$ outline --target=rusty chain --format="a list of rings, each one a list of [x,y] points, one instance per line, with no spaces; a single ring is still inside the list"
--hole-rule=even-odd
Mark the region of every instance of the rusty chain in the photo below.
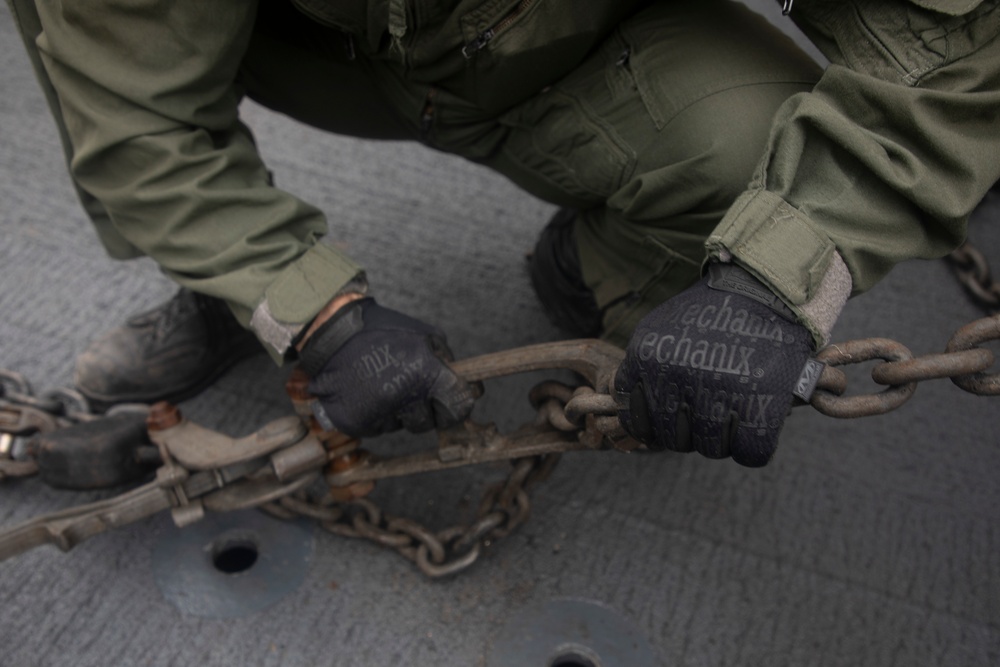
[[[241,485],[171,511],[195,521],[207,508],[216,511],[255,506],[281,518],[311,517],[333,534],[363,539],[395,550],[431,578],[452,575],[472,565],[490,544],[508,535],[526,520],[531,508],[529,491],[552,473],[563,451],[613,449],[629,451],[640,445],[626,436],[617,418],[617,408],[609,385],[622,351],[599,341],[578,341],[565,345],[529,347],[471,360],[463,368],[477,380],[540,368],[568,368],[584,374],[590,384],[575,388],[552,380],[536,385],[529,394],[538,416],[535,425],[526,425],[511,435],[498,434],[493,426],[466,424],[464,432],[442,433],[436,454],[368,463],[355,441],[313,440],[305,459],[274,457],[273,471],[257,482],[250,478]],[[965,391],[981,396],[1000,395],[1000,373],[988,373],[995,360],[993,352],[980,345],[1000,340],[1000,285],[992,278],[984,255],[966,243],[949,258],[960,281],[976,301],[993,314],[956,330],[943,353],[915,357],[902,343],[878,337],[827,346],[816,357],[827,366],[809,403],[822,414],[843,419],[882,414],[898,408],[910,398],[920,382],[947,377]],[[471,522],[435,531],[411,519],[390,515],[367,497],[377,479],[506,459],[512,468],[505,479],[487,487]],[[84,397],[73,390],[61,389],[37,396],[23,375],[0,370],[0,479],[33,475],[38,469],[24,447],[26,438],[97,418]],[[92,528],[122,514],[137,517],[157,508],[176,505],[166,490],[144,488],[142,498],[112,502],[80,513],[81,524]],[[221,477],[219,472],[190,474],[183,466],[173,464],[176,477],[155,483],[189,495],[210,493],[228,476],[246,475],[245,464],[234,462]],[[848,380],[839,366],[881,360],[871,371],[872,380],[886,388],[878,393],[844,397]],[[47,541],[70,547],[76,533],[41,521],[33,523],[13,552]],[[325,492],[315,493],[319,476],[312,467],[327,464]],[[295,406],[301,418],[310,414],[304,403]],[[271,436],[290,437],[284,430],[272,431]],[[279,470],[299,470],[286,479]],[[274,446],[295,448],[290,442]],[[337,462],[351,462],[338,470]]]
[[[969,324],[957,331],[948,343],[945,353],[914,357],[908,348],[891,339],[872,338],[831,345],[821,351],[816,358],[832,367],[850,364],[858,364],[877,359],[884,360],[872,368],[871,377],[877,383],[887,388],[877,393],[848,396],[839,395],[842,387],[846,387],[846,377],[842,378],[835,392],[819,386],[809,403],[823,415],[839,418],[855,418],[884,414],[900,407],[912,397],[919,382],[936,379],[947,378],[967,392],[982,396],[1000,395],[1000,375],[984,372],[994,364],[994,354],[988,349],[977,347],[978,343],[1000,340],[1000,315],[995,315]]]
[[[511,469],[506,479],[488,486],[481,499],[474,520],[435,532],[413,519],[395,516],[384,511],[369,498],[357,498],[340,504],[325,494],[314,499],[304,490],[261,506],[268,514],[285,519],[304,517],[315,519],[326,530],[340,536],[363,539],[394,550],[413,563],[428,577],[437,578],[458,573],[476,562],[485,548],[510,534],[528,518],[531,505],[528,491],[549,477],[559,462],[559,453],[510,460]],[[609,395],[599,393],[589,386],[573,387],[555,381],[546,381],[535,386],[529,396],[537,411],[539,423],[566,433],[573,433],[582,440],[591,439],[589,447],[598,448],[604,436],[611,442],[621,441],[624,435],[616,416],[616,406]]]
[[[558,463],[560,455],[551,455],[514,460],[507,478],[488,487],[482,497],[474,520],[464,525],[457,525],[438,531],[433,531],[415,520],[388,514],[369,498],[360,498],[344,503],[333,502],[328,496],[313,501],[305,490],[261,506],[266,512],[280,518],[308,517],[317,520],[323,528],[336,535],[363,539],[394,550],[413,563],[428,577],[437,578],[460,572],[476,562],[486,547],[511,533],[527,519],[530,512],[529,490],[547,478]]]
[[[983,253],[967,241],[945,258],[950,265],[957,278],[972,298],[990,313],[996,312],[1000,307],[1000,283],[992,278],[988,260]]]
[[[991,315],[972,322],[957,330],[946,345],[945,352],[915,357],[909,349],[897,341],[883,338],[868,338],[830,345],[819,352],[817,359],[829,365],[824,379],[810,401],[811,405],[824,415],[839,418],[855,418],[882,414],[897,409],[911,398],[920,382],[946,378],[965,391],[980,396],[1000,396],[1000,373],[987,372],[996,360],[993,352],[978,345],[1000,340],[1000,284],[992,278],[988,262],[982,252],[966,242],[946,258],[959,281],[974,300]],[[842,396],[847,384],[846,376],[835,367],[866,362],[877,359],[883,360],[871,369],[872,381],[887,388],[877,393],[849,396]]]
[[[34,476],[38,471],[36,463],[24,454],[23,448],[26,438],[37,433],[48,433],[74,424],[93,419],[97,416],[84,396],[74,389],[62,388],[50,391],[40,396],[36,394],[27,378],[17,373],[0,368],[0,479]]]

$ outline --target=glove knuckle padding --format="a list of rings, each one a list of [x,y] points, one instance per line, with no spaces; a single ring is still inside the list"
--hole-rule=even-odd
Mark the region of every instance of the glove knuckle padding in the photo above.
[[[369,299],[347,306],[363,309],[362,325],[331,354],[319,373],[312,378],[310,389],[318,398],[327,419],[334,428],[353,436],[375,435],[403,427],[413,432],[428,431],[435,426],[446,426],[464,419],[472,409],[472,390],[444,363],[451,355],[443,334],[433,327],[397,312],[379,306]],[[446,409],[438,409],[437,404],[445,405]]]
[[[774,308],[738,292],[712,288],[707,278],[650,312],[637,326],[616,379],[622,425],[635,437],[656,449],[667,448],[677,451],[696,451],[710,458],[730,457],[746,466],[766,465],[775,451],[779,433],[792,401],[792,391],[812,348],[811,337],[805,327],[785,317]],[[635,406],[643,406],[646,414],[633,414]],[[640,391],[642,400],[633,395]]]

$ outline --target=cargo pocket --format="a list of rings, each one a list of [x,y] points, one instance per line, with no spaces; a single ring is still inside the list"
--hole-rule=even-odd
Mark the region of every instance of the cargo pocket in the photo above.
[[[603,204],[610,195],[619,189],[635,168],[636,155],[611,126],[605,122],[574,97],[558,90],[549,90],[520,105],[500,118],[500,123],[511,131],[501,150],[512,177],[520,185],[543,199],[583,207]]]
[[[819,79],[820,71],[814,62],[797,47],[792,40],[750,9],[737,3],[693,2],[682,3],[654,3],[626,21],[619,28],[621,38],[629,47],[627,59],[623,64],[632,75],[638,95],[658,130],[663,130],[675,116],[698,102],[724,91],[773,84],[800,84],[811,87]]]

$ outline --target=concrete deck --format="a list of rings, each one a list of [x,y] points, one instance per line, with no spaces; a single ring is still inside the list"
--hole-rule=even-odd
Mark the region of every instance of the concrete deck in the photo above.
[[[801,408],[789,420],[775,462],[761,471],[684,455],[577,454],[565,456],[552,479],[535,491],[532,517],[517,533],[493,546],[470,571],[445,581],[429,582],[397,554],[317,530],[311,534],[301,581],[265,609],[217,618],[169,600],[157,580],[156,552],[178,533],[163,516],[106,534],[64,554],[49,546],[0,564],[0,663],[6,667],[140,665],[543,667],[566,644],[593,651],[602,665],[722,666],[726,665],[983,667],[1000,664],[1000,403],[964,393],[947,381],[926,382],[904,408],[883,417],[841,422]],[[369,270],[382,302],[440,325],[460,358],[557,338],[528,287],[523,256],[553,210],[488,171],[414,145],[373,143],[324,135],[248,104],[245,114],[279,183],[330,213],[341,241]],[[172,294],[174,288],[148,260],[115,265],[105,257],[71,191],[54,129],[7,10],[1,9],[0,31],[0,366],[26,374],[41,391],[70,383],[74,357],[104,329]],[[847,307],[833,339],[895,337],[917,354],[940,352],[956,328],[980,316],[942,262],[910,262]],[[195,421],[238,436],[291,411],[281,389],[287,371],[260,357],[246,361],[182,409]],[[499,473],[489,468],[384,482],[375,496],[386,508],[442,527],[468,513],[484,482]],[[30,480],[0,485],[0,527],[97,496],[55,490]],[[531,418],[525,394],[535,377],[491,383],[477,413],[506,427]],[[977,211],[970,231],[974,242],[1000,267],[1000,197],[994,192]],[[402,447],[408,436],[392,436],[373,446]],[[870,388],[854,373],[855,392]]]

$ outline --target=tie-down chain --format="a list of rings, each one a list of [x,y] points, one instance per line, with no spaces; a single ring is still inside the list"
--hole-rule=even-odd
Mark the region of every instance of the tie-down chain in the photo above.
[[[357,440],[322,430],[311,416],[310,397],[305,394],[306,378],[293,374],[287,386],[298,416],[279,419],[245,438],[234,439],[183,419],[172,405],[156,405],[147,418],[150,443],[130,444],[147,465],[158,465],[153,481],[117,497],[39,517],[0,533],[0,561],[49,542],[65,550],[94,535],[168,509],[179,526],[199,520],[206,511],[227,511],[257,507],[282,518],[311,517],[332,533],[366,539],[398,551],[431,578],[452,574],[470,566],[490,544],[510,533],[526,519],[530,509],[529,490],[550,475],[563,452],[585,450],[631,450],[642,447],[621,430],[611,384],[624,352],[599,340],[578,340],[531,346],[454,362],[455,371],[470,383],[533,370],[571,369],[584,381],[578,388],[550,380],[537,385],[529,395],[538,418],[511,433],[500,433],[494,425],[469,422],[438,433],[437,447],[420,453],[379,459],[363,449]],[[1000,394],[1000,374],[987,372],[994,363],[994,353],[980,345],[1000,339],[1000,313],[964,325],[952,336],[943,353],[915,357],[902,343],[878,337],[827,346],[815,357],[825,365],[809,403],[821,413],[841,419],[868,416],[896,410],[912,396],[919,382],[947,377],[965,391],[983,396]],[[378,480],[497,461],[511,462],[508,478],[487,488],[472,522],[435,532],[411,519],[389,515],[367,497]],[[37,397],[23,376],[0,370],[0,479],[39,473],[39,440],[50,434],[109,417],[96,415],[77,392],[63,389]],[[1000,292],[981,253],[966,244],[950,257],[963,284],[987,311],[998,308]],[[848,380],[838,366],[875,360],[882,359],[871,371],[873,381],[887,388],[871,395],[844,396]],[[120,409],[134,420],[138,407]]]
[[[313,516],[334,533],[364,537],[395,548],[431,576],[443,576],[472,565],[486,544],[509,533],[526,519],[530,507],[527,490],[547,476],[563,451],[609,449],[627,440],[615,416],[617,407],[607,390],[624,353],[618,348],[597,339],[544,344],[458,361],[453,366],[462,377],[473,383],[511,374],[546,369],[568,369],[581,377],[585,385],[575,388],[547,381],[533,391],[540,418],[509,433],[501,433],[494,425],[469,422],[438,433],[438,447],[414,454],[377,458],[361,448],[359,442],[337,433],[323,431],[312,416],[311,398],[302,393],[307,380],[294,374],[287,387],[298,415],[277,420],[244,438],[235,439],[188,421],[170,404],[155,404],[149,411],[146,431],[156,450],[159,466],[153,481],[117,497],[35,518],[0,535],[0,561],[49,542],[67,551],[83,539],[168,509],[181,527],[198,520],[206,514],[261,506],[275,514]],[[474,522],[435,533],[413,521],[386,515],[366,497],[378,480],[495,461],[513,461],[509,477],[486,491]]]
[[[97,418],[85,398],[75,390],[63,388],[48,392],[40,396],[36,395],[29,382],[23,375],[0,368],[0,480],[11,477],[24,477],[36,474],[39,468],[33,457],[27,455],[27,444],[30,436],[37,433],[48,433]]]

